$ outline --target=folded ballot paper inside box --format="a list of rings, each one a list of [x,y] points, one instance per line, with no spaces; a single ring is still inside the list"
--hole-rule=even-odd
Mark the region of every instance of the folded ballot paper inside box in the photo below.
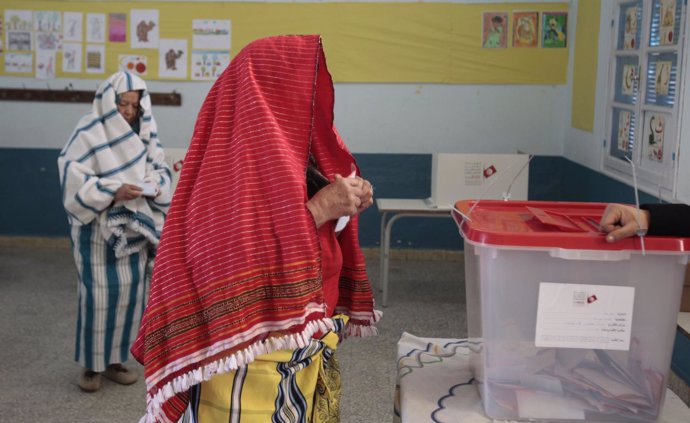
[[[493,419],[520,420],[630,422],[655,422],[663,404],[686,265],[690,249],[690,239],[651,237],[629,239],[613,244],[607,243],[597,224],[606,204],[552,202],[468,200],[457,202],[453,216],[459,226],[465,247],[465,280],[467,304],[468,337],[474,346],[470,362],[486,414]]]

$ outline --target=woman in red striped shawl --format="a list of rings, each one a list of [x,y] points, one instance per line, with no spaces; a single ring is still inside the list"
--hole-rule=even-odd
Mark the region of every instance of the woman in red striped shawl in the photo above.
[[[358,239],[358,214],[372,204],[372,185],[360,177],[355,161],[333,127],[333,83],[327,69],[320,36],[275,36],[255,41],[241,51],[212,87],[201,109],[160,244],[149,301],[132,353],[146,366],[147,406],[146,422],[176,422],[183,414],[197,422],[318,422],[338,420],[339,373],[332,356],[340,336],[372,336],[381,313],[376,311]],[[344,215],[350,218],[343,228],[338,223]]]

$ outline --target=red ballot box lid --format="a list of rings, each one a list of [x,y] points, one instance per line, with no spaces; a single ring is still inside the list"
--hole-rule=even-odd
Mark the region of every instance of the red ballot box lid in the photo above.
[[[606,242],[605,233],[600,230],[599,222],[608,203],[480,200],[462,200],[455,203],[452,215],[464,238],[474,243],[508,247],[542,248],[553,248],[614,251],[621,250],[643,250],[642,239],[636,236],[613,243]],[[644,248],[645,252],[680,253],[687,254],[690,250],[690,238],[644,236]]]

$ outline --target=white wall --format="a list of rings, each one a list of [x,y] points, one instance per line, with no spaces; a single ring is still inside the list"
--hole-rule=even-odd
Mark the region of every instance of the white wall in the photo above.
[[[501,86],[385,84],[337,84],[335,114],[338,129],[353,153],[421,153],[444,152],[469,153],[513,153],[518,150],[536,154],[558,155],[562,153],[562,142],[567,110],[565,86],[505,85]],[[90,109],[90,104],[23,102],[0,101],[0,125],[3,129],[0,147],[21,148],[62,148],[79,118]],[[211,83],[147,81],[151,92],[179,92],[182,96],[182,107],[158,106],[154,108],[154,115],[159,125],[160,138],[166,147],[183,147],[188,144],[198,111]],[[70,82],[74,89],[95,90],[99,81],[57,79],[46,82],[28,78],[0,77],[0,86],[11,88],[48,88],[62,91]]]

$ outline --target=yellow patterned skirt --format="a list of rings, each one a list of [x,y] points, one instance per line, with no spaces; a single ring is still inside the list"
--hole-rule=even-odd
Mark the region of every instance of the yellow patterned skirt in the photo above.
[[[328,332],[319,339],[313,339],[309,345],[297,350],[281,350],[259,356],[250,364],[228,373],[216,375],[210,380],[193,387],[190,392],[190,404],[183,421],[198,423],[339,423],[340,372],[335,353],[339,340],[339,333],[348,321],[346,316],[339,315],[332,317],[337,330]]]

